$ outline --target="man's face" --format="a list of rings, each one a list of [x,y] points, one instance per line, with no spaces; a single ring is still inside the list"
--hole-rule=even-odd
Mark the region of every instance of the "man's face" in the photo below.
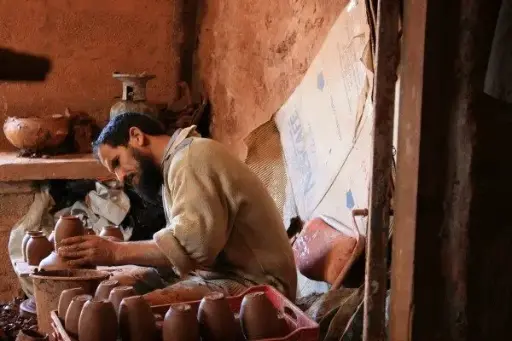
[[[163,177],[160,169],[153,161],[151,157],[138,148],[129,145],[126,147],[122,146],[114,147],[107,145],[101,145],[98,150],[98,156],[102,165],[106,167],[109,171],[115,174],[119,181],[128,186],[130,186],[145,200],[153,203],[157,201],[163,181]]]

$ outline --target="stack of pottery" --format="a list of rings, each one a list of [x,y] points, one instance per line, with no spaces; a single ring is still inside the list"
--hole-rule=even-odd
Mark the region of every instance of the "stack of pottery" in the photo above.
[[[22,241],[22,252],[23,258],[29,265],[36,266],[53,251],[53,246],[44,235],[42,231],[28,231],[24,237]]]
[[[124,241],[124,236],[120,228],[116,226],[105,226],[100,233],[100,236],[109,238],[110,239],[116,241]]]
[[[71,237],[85,235],[85,229],[80,219],[75,216],[67,215],[60,217],[55,226],[54,233],[54,239],[53,251],[39,263],[39,270],[62,270],[72,268],[78,268],[69,265],[57,252],[58,249],[62,240]]]

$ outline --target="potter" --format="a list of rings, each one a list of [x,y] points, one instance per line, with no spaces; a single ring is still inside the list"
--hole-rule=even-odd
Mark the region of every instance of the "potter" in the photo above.
[[[135,242],[119,242],[91,234],[63,239],[58,251],[72,265],[89,264],[107,266],[136,265],[137,276],[122,272],[113,277],[122,285],[130,285],[151,304],[165,304],[200,299],[213,291],[223,292],[227,296],[239,294],[248,287],[260,284],[271,285],[291,299],[295,300],[297,279],[293,253],[277,207],[259,178],[242,162],[235,157],[221,144],[213,140],[200,137],[193,126],[175,131],[172,136],[167,135],[159,122],[147,115],[127,113],[112,118],[92,146],[97,159],[126,186],[133,187],[146,201],[154,201],[161,196],[167,220],[166,226],[155,234],[152,240]]]

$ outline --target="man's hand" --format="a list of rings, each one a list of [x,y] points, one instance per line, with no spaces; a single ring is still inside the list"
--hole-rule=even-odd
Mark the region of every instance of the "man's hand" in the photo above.
[[[115,265],[116,261],[116,254],[119,243],[113,241],[99,236],[87,235],[68,238],[61,241],[61,245],[58,250],[58,254],[66,259],[69,265],[102,265],[106,266]]]

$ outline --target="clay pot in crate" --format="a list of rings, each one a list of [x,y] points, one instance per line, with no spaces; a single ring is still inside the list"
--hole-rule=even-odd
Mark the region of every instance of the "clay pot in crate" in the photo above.
[[[64,326],[67,332],[72,336],[76,338],[78,336],[79,326],[79,321],[83,307],[84,307],[85,303],[92,299],[92,295],[78,295],[73,298],[70,303],[65,316]]]
[[[119,315],[119,307],[121,303],[122,300],[127,297],[136,296],[136,293],[133,287],[129,286],[118,286],[113,288],[110,292],[109,298],[108,299],[113,305],[117,315],[118,313]]]
[[[122,299],[119,309],[119,323],[121,338],[122,340],[139,341],[151,341],[157,339],[157,330],[154,316],[151,308],[142,296],[133,296]]]
[[[163,326],[163,341],[200,341],[199,326],[195,312],[189,304],[175,304],[170,307],[165,316]]]
[[[240,319],[245,338],[249,340],[258,339],[262,339],[282,337],[286,332],[286,321],[279,318],[277,310],[263,292],[257,292],[246,295],[242,300],[240,312]]]
[[[59,301],[58,304],[58,310],[57,308],[59,318],[63,320],[65,320],[67,311],[70,304],[73,298],[79,295],[84,295],[85,293],[84,289],[80,287],[69,289],[63,291],[60,295]]]
[[[119,227],[113,226],[105,226],[102,230],[99,235],[103,237],[111,237],[111,239],[115,239],[120,241],[124,241],[124,236],[122,232]]]
[[[60,242],[64,239],[71,237],[85,235],[85,229],[81,221],[78,217],[70,215],[65,215],[60,217],[55,226],[55,250],[57,250],[60,245]]]
[[[38,266],[40,262],[52,252],[53,248],[51,244],[45,236],[41,233],[37,234],[32,234],[29,239],[26,245],[26,252],[27,260],[28,264],[34,266]]]
[[[86,302],[82,310],[79,321],[78,335],[79,341],[95,341],[99,340],[106,341],[116,341],[118,333],[118,320],[112,303],[106,300],[101,300],[93,299]]]
[[[108,272],[85,269],[71,269],[66,270],[46,271],[37,271],[29,276],[33,280],[34,294],[36,302],[38,327],[41,332],[48,333],[52,332],[51,323],[50,311],[57,310],[60,297],[63,290],[80,287],[84,289],[85,293],[93,295],[100,282],[106,279],[111,275]]]
[[[47,334],[43,334],[36,331],[30,330],[20,330],[16,338],[16,341],[47,341],[49,340],[49,336]]]
[[[234,315],[231,310],[228,302],[223,293],[213,293],[206,296],[202,299],[198,309],[197,318],[199,322],[200,332],[202,339],[206,341],[228,341],[235,340],[236,336],[236,325]]]
[[[119,285],[119,282],[116,280],[106,280],[102,282],[101,282],[96,290],[95,294],[94,296],[96,300],[108,300],[111,290]]]

